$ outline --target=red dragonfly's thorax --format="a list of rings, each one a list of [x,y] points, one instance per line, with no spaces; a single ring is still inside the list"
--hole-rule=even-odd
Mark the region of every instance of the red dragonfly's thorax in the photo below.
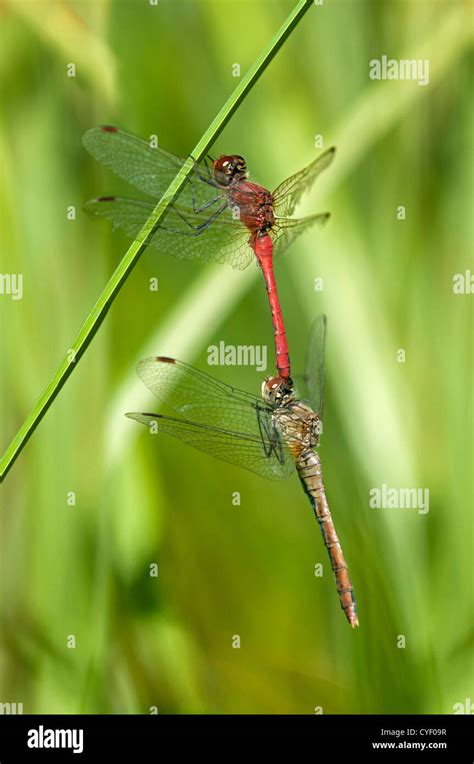
[[[234,213],[249,230],[253,233],[264,233],[268,231],[273,227],[275,220],[273,208],[273,198],[271,193],[266,189],[259,185],[246,181],[242,181],[232,186],[230,190],[231,205]]]
[[[228,190],[230,204],[233,214],[253,233],[264,233],[270,230],[274,225],[273,198],[271,193],[261,186],[247,180],[247,172],[245,160],[238,155],[223,155],[213,162],[214,177],[219,186]]]

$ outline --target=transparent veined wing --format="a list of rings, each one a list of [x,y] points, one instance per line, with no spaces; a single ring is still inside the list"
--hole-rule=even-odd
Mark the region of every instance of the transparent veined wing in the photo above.
[[[292,218],[278,218],[271,233],[274,246],[274,256],[279,256],[302,234],[308,230],[312,225],[320,226],[324,225],[330,217],[330,213],[322,213],[313,215],[298,219]]]
[[[273,422],[272,411],[260,398],[220,382],[184,363],[164,357],[146,358],[138,364],[137,370],[141,379],[163,404],[168,406],[183,417],[182,419],[155,414],[126,414],[132,418],[149,426],[154,435],[153,422],[157,421],[156,430],[173,436],[204,452],[252,471],[269,479],[286,478],[294,470],[294,461],[289,450]]]
[[[83,144],[92,156],[102,164],[108,167],[118,176],[144,193],[159,199],[166,190],[186,160],[176,156],[159,147],[153,147],[142,139],[111,126],[102,126],[90,129],[83,135]],[[221,193],[212,176],[210,169],[206,166],[196,164],[178,197],[185,206],[199,207],[207,203]]]
[[[331,147],[318,157],[305,168],[285,180],[277,187],[273,193],[274,207],[275,215],[284,217],[290,216],[294,211],[302,196],[313,184],[322,171],[326,169],[331,163],[335,154],[335,148]]]
[[[177,198],[167,212],[165,221],[150,238],[149,245],[162,252],[183,259],[197,259],[202,261],[226,262],[238,269],[243,269],[251,262],[253,255],[248,243],[248,232],[234,216],[228,205],[228,198],[215,183],[209,168],[196,165]],[[98,127],[87,131],[83,138],[84,145],[93,156],[123,179],[132,184],[145,193],[158,198],[163,194],[185,161],[160,148],[154,148],[140,138],[111,127]],[[115,227],[123,229],[129,236],[135,237],[148,219],[154,208],[153,203],[120,197],[107,196],[85,202],[84,208],[87,212],[110,219]]]
[[[173,204],[168,209],[160,225],[150,236],[148,245],[164,254],[187,260],[195,259],[205,262],[227,263],[236,269],[244,270],[255,257],[249,245],[249,232],[233,215],[226,201],[219,200],[220,204],[198,212]],[[115,228],[120,228],[134,239],[155,209],[153,203],[119,196],[108,196],[90,200],[83,205],[84,210],[97,216],[104,217],[112,222]]]
[[[316,414],[323,420],[324,394],[324,359],[327,329],[327,317],[323,314],[316,318],[311,327],[307,353],[306,372],[306,381],[309,397],[309,403]]]
[[[219,425],[231,430],[239,428],[254,434],[255,430],[255,412],[257,408],[271,412],[270,408],[259,397],[224,383],[205,373],[181,361],[167,357],[159,356],[142,359],[137,366],[138,375],[151,392],[164,404],[186,418],[202,423]]]
[[[275,480],[287,478],[294,471],[294,463],[288,450],[284,448],[284,459],[280,460],[273,451],[269,454],[265,452],[261,438],[222,429],[164,415],[147,413],[128,413],[126,416],[146,425],[152,435],[164,433],[180,440],[196,449],[223,461],[248,470],[267,479]]]

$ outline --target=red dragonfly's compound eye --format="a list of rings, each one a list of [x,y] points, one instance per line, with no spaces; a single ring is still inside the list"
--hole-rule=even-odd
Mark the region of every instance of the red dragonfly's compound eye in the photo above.
[[[214,175],[217,182],[222,186],[228,186],[237,181],[245,179],[247,171],[245,159],[238,155],[223,155],[213,162],[213,167]]]

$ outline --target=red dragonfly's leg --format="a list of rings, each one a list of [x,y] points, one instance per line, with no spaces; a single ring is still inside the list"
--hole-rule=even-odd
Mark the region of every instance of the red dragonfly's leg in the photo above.
[[[271,238],[267,235],[257,236],[251,243],[253,249],[260,265],[264,276],[271,310],[275,338],[276,360],[276,364],[279,376],[285,380],[289,378],[291,372],[287,339],[273,269],[273,246]]]

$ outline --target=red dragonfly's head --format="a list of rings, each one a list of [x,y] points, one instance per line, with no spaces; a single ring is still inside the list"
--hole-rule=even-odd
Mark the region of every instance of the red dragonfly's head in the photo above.
[[[247,172],[246,163],[243,157],[236,155],[223,155],[213,162],[213,170],[216,181],[220,186],[227,187],[238,181],[246,179]]]

